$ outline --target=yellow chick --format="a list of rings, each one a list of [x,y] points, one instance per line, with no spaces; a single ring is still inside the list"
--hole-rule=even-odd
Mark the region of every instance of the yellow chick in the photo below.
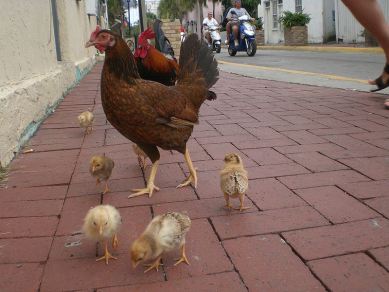
[[[85,134],[90,134],[93,128],[92,125],[94,120],[94,116],[92,112],[88,111],[84,111],[86,112],[82,112],[78,117],[79,124],[81,128],[85,128]]]
[[[250,207],[243,207],[244,196],[248,188],[248,179],[247,172],[244,168],[242,160],[239,155],[234,153],[226,154],[224,160],[225,164],[220,174],[220,182],[222,191],[223,191],[226,202],[226,208],[231,209],[232,207],[229,201],[230,197],[234,198],[239,197],[240,203],[240,207],[235,209],[242,211]]]
[[[138,145],[134,144],[133,143],[133,148],[134,152],[137,156],[138,158],[138,162],[140,166],[143,171],[146,169],[147,165],[147,159],[148,157],[144,152]]]
[[[106,264],[108,264],[109,259],[118,259],[110,254],[108,250],[107,241],[108,239],[112,238],[112,244],[113,248],[117,248],[118,244],[117,233],[121,224],[121,217],[119,211],[114,207],[110,205],[99,205],[89,210],[84,219],[83,231],[87,238],[100,242],[105,241],[105,253],[103,257],[97,259],[96,261],[105,260]]]
[[[143,272],[145,273],[155,268],[158,271],[161,261],[162,255],[166,253],[181,248],[181,257],[175,264],[175,266],[183,262],[189,265],[189,262],[186,256],[185,249],[185,237],[191,226],[191,219],[186,215],[175,212],[171,212],[154,217],[140,237],[133,242],[130,253],[133,267],[135,268],[140,262],[155,261]]]
[[[93,156],[90,161],[90,166],[89,170],[92,175],[92,176],[96,178],[96,184],[99,184],[103,179],[105,182],[105,188],[103,194],[106,194],[109,190],[108,184],[108,180],[110,177],[112,173],[113,167],[114,169],[114,164],[113,160],[108,157],[104,156]]]

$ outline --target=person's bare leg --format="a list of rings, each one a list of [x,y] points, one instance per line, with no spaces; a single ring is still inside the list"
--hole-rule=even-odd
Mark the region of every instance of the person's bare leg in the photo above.
[[[229,45],[229,40],[231,32],[231,24],[229,21],[226,26],[226,33],[227,45]]]
[[[380,45],[383,49],[385,53],[386,59],[386,63],[389,63],[389,26],[386,22],[382,9],[377,0],[342,0],[344,4],[348,7],[357,20],[376,38]],[[382,78],[385,84],[389,79],[389,74],[383,71]],[[369,83],[372,84],[376,84],[374,80],[370,80]]]

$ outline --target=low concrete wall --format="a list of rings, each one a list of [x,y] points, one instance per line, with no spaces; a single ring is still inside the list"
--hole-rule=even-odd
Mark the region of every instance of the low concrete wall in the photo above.
[[[0,161],[3,166],[7,165],[24,144],[33,134],[45,117],[53,110],[69,89],[73,87],[92,67],[95,62],[95,48],[85,49],[84,45],[96,23],[96,16],[88,16],[85,11],[85,1],[77,1],[57,0],[61,50],[61,61],[57,61],[56,50],[51,2],[46,0],[35,0],[33,1],[4,1],[2,8],[3,15],[0,19],[1,27],[8,28],[0,30],[0,37],[3,41],[0,57],[0,63],[2,67],[0,71]]]

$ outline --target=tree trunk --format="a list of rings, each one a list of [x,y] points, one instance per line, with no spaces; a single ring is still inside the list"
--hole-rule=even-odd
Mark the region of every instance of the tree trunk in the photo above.
[[[201,0],[199,0],[198,3],[199,15],[200,21],[199,25],[200,23],[201,40],[203,36],[202,26],[202,22],[204,17],[203,16],[203,8]]]

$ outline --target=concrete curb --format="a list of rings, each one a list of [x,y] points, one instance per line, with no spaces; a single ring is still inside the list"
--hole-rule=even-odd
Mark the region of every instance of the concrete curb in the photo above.
[[[345,47],[313,46],[277,46],[267,45],[265,46],[258,46],[256,47],[260,50],[275,50],[298,51],[310,51],[327,52],[331,52],[354,53],[363,53],[382,54],[384,53],[381,47],[373,47],[369,48],[361,47],[362,48],[356,47]]]

